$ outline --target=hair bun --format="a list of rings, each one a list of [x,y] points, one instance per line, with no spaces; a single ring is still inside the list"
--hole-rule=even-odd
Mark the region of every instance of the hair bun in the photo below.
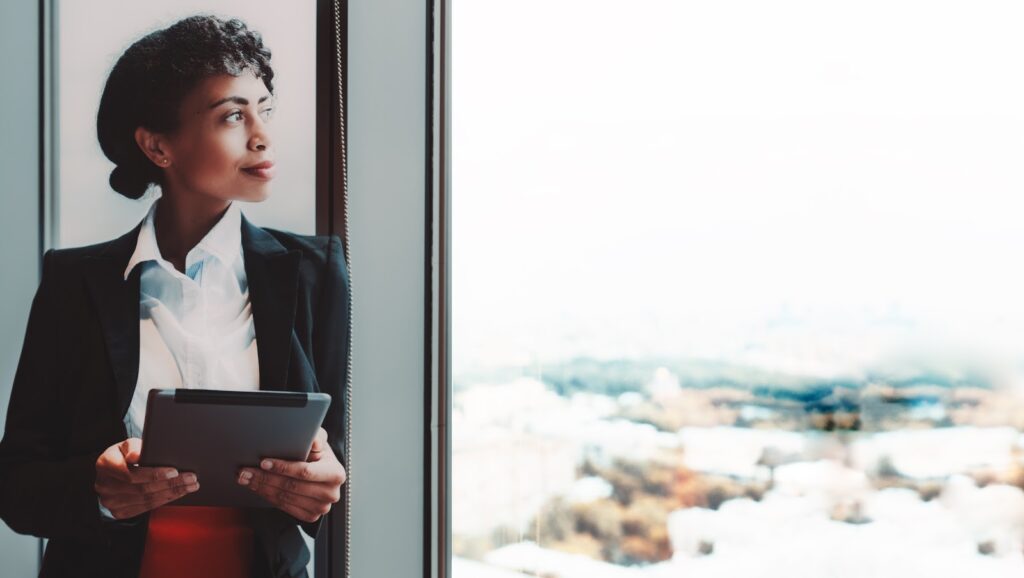
[[[150,181],[147,176],[130,170],[124,166],[119,165],[113,169],[110,175],[109,182],[111,187],[119,193],[131,199],[140,199],[149,187]]]

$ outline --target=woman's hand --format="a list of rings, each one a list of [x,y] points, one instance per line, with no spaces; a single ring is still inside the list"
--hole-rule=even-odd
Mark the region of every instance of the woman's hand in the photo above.
[[[100,504],[109,510],[116,519],[130,518],[163,505],[199,489],[199,485],[194,473],[179,474],[175,468],[163,467],[143,467],[130,465],[137,464],[141,453],[142,443],[141,438],[129,438],[107,448],[96,461],[96,477],[94,485]]]
[[[321,427],[305,462],[274,459],[264,459],[261,463],[261,469],[242,468],[237,482],[254,491],[276,507],[305,522],[314,522],[330,511],[332,505],[340,500],[340,488],[346,479],[345,470],[328,444],[326,431]]]

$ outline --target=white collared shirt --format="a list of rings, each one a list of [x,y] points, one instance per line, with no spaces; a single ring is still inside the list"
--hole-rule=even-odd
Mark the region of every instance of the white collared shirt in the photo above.
[[[125,281],[136,266],[141,266],[139,312],[140,318],[139,371],[137,384],[128,410],[123,418],[129,437],[142,437],[148,392],[155,388],[259,390],[259,370],[255,332],[241,243],[241,212],[234,201],[219,221],[187,255],[184,274],[163,258],[158,247],[154,224],[158,198],[151,206],[139,233],[135,250],[124,272]],[[101,505],[101,511],[110,518],[110,511]]]

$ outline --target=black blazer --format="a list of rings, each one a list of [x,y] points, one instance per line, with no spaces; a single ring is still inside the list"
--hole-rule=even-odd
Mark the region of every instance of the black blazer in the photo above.
[[[106,448],[127,438],[123,419],[133,395],[139,368],[139,318],[140,266],[126,280],[122,278],[143,222],[115,240],[88,246],[46,251],[42,277],[31,306],[26,334],[14,380],[0,452],[0,516],[15,532],[49,538],[40,575],[45,578],[72,576],[137,577],[148,526],[149,512],[129,520],[113,521],[101,517],[94,488],[96,459]],[[305,236],[253,225],[242,215],[241,240],[256,334],[261,390],[324,391],[333,398],[323,425],[330,445],[347,470],[344,439],[349,412],[344,395],[347,378],[349,277],[339,236]],[[315,537],[324,518],[307,524],[276,508],[249,509],[256,539],[254,566],[260,577],[305,577],[309,553],[298,528]]]

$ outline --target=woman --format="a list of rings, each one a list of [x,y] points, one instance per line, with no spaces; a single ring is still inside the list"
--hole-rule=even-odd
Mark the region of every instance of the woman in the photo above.
[[[309,554],[298,528],[315,538],[324,516],[340,498],[345,476],[342,435],[347,414],[343,393],[347,370],[348,276],[339,237],[307,236],[253,226],[234,201],[259,202],[268,197],[273,173],[273,71],[260,35],[238,21],[197,15],[143,37],[126,50],[108,75],[96,123],[101,150],[116,165],[109,179],[113,190],[135,200],[156,184],[161,194],[139,225],[117,239],[90,246],[47,251],[14,381],[4,436],[0,444],[0,517],[16,532],[49,538],[40,576],[219,576],[305,576]],[[147,391],[161,387],[326,391],[333,403],[306,461],[266,460],[262,467],[242,468],[237,481],[275,506],[248,510],[175,506],[174,501],[200,487],[194,473],[138,466]]]

